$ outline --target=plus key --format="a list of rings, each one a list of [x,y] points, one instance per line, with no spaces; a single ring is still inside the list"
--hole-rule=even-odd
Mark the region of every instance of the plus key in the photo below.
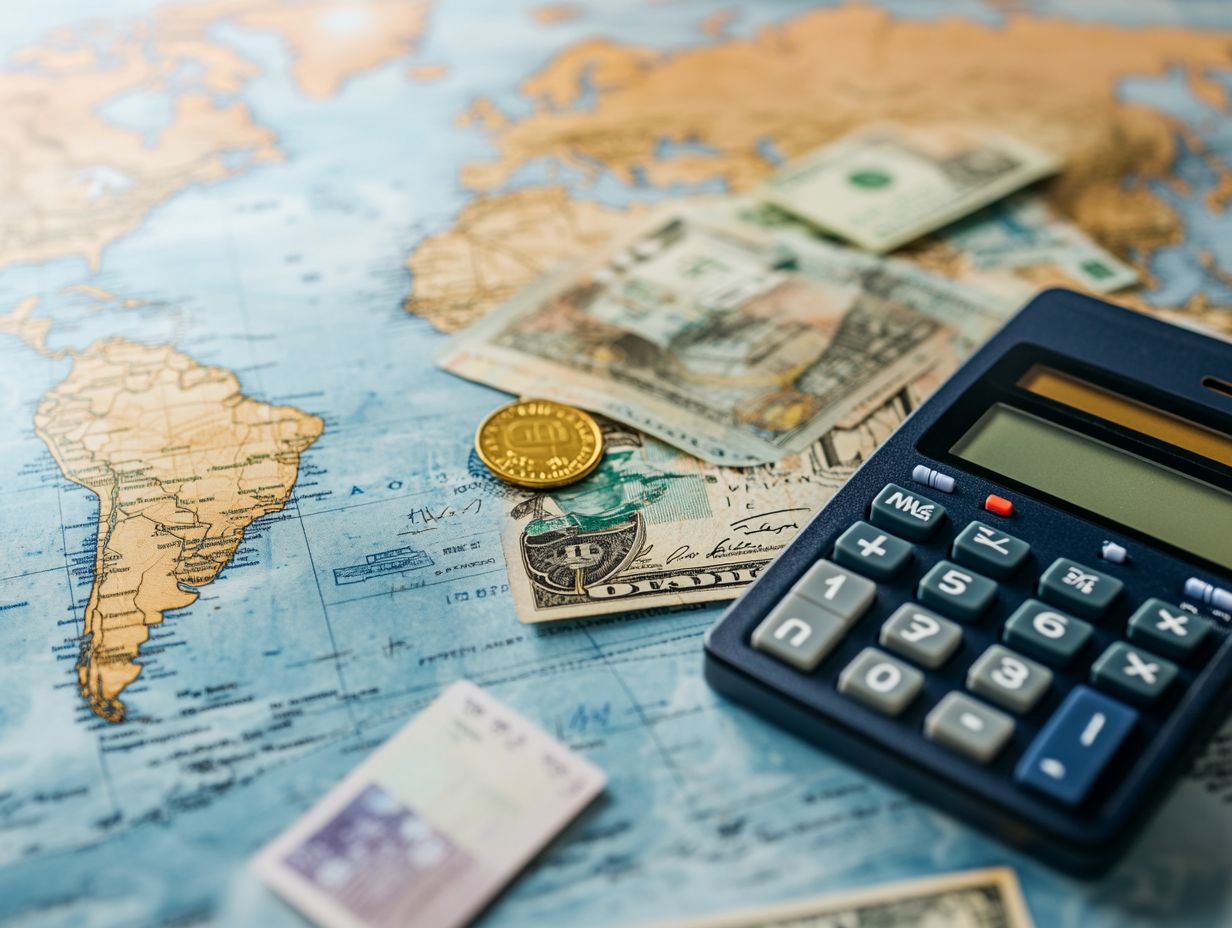
[[[912,552],[911,544],[866,522],[860,521],[851,526],[836,542],[834,552],[834,562],[874,580],[886,580],[895,575],[910,560]]]

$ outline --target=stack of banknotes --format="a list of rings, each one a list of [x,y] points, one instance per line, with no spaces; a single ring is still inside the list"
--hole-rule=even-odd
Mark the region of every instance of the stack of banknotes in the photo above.
[[[503,543],[519,620],[530,623],[735,598],[901,420],[1036,291],[1056,283],[1103,294],[1137,284],[1138,274],[1051,210],[1040,193],[1024,189],[1061,169],[1058,159],[1020,140],[972,126],[912,127],[877,123],[784,166],[751,194],[670,204],[615,237],[606,250],[558,267],[444,345],[436,359],[445,370],[519,395],[555,400],[601,414],[608,452],[588,479],[560,490],[507,494]]]

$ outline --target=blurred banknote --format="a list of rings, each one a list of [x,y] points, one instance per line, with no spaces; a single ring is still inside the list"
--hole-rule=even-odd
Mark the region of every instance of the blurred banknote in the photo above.
[[[658,924],[653,928],[934,928],[1032,928],[1032,922],[1017,879],[1012,869],[1001,867],[955,873],[857,890],[754,909],[669,923]]]
[[[1037,196],[1022,194],[996,204],[943,230],[936,237],[939,244],[953,250],[956,260],[952,273],[959,278],[1002,271],[1023,272],[1023,276],[1044,278],[1050,271],[1058,272],[1078,287],[1097,293],[1110,293],[1139,283],[1138,272],[1094,242],[1075,226],[1060,218]]]
[[[782,167],[761,187],[761,198],[815,226],[875,252],[887,252],[969,214],[1059,169],[1059,159],[1016,138],[986,128],[958,125],[922,127],[882,123],[863,128]]]
[[[805,451],[769,465],[741,469],[712,465],[611,420],[601,419],[607,451],[598,470],[582,482],[566,488],[511,497],[506,503],[502,540],[516,612],[521,622],[532,623],[729,599],[742,592],[859,465],[951,371],[958,361],[948,358],[890,397],[851,428],[834,428]]]
[[[513,393],[553,399],[604,414],[713,463],[746,466],[768,463],[803,451],[835,425],[851,421],[936,364],[953,339],[953,319],[984,315],[979,296],[904,263],[888,264],[848,250],[822,246],[825,256],[807,263],[734,230],[706,222],[695,209],[665,213],[607,256],[565,267],[528,288],[441,348],[436,360],[444,369]]]
[[[280,895],[316,923],[333,928],[454,928],[470,921],[530,859],[605,787],[602,772],[474,685],[460,680],[449,688],[327,794],[312,809],[259,853],[253,865],[259,876]]]

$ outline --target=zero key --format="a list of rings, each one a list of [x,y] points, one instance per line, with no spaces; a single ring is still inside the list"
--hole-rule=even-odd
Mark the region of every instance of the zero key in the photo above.
[[[1014,780],[1069,806],[1077,806],[1083,801],[1100,775],[1129,735],[1139,717],[1137,712],[1081,684],[1074,688],[1040,731],[1018,763],[1014,773]]]

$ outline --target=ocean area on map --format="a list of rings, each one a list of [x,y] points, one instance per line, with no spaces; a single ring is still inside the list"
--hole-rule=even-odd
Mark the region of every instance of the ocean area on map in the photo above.
[[[437,370],[431,356],[445,338],[569,252],[572,240],[602,239],[619,222],[672,198],[733,190],[801,142],[789,133],[747,139],[730,130],[724,105],[706,113],[716,138],[680,138],[621,114],[654,112],[634,99],[607,124],[606,103],[628,79],[802,24],[839,42],[853,15],[871,17],[860,29],[926,29],[953,18],[1010,39],[1004,3],[762,4],[686,0],[640,5],[589,3],[538,18],[538,4],[497,0],[430,3],[404,43],[348,70],[312,57],[311,38],[287,33],[263,3],[202,2],[188,52],[224,63],[213,87],[181,61],[177,87],[121,100],[101,116],[139,133],[132,164],[182,144],[173,120],[200,110],[239,138],[173,172],[86,175],[82,202],[141,194],[106,240],[65,245],[33,226],[8,245],[23,256],[0,265],[0,414],[10,426],[0,439],[0,655],[0,923],[18,926],[301,925],[300,917],[264,889],[247,867],[250,856],[457,678],[471,678],[607,772],[609,788],[479,922],[484,928],[621,926],[966,867],[1013,865],[1039,925],[1095,927],[1168,923],[1196,927],[1232,922],[1226,860],[1232,829],[1226,733],[1152,824],[1147,840],[1104,882],[1086,886],[1050,871],[722,702],[701,679],[701,639],[723,605],[637,612],[530,627],[516,622],[501,536],[514,496],[476,472],[470,457],[475,424],[508,396]],[[111,338],[238,386],[238,396],[310,427],[285,446],[265,432],[277,476],[239,489],[264,501],[236,518],[208,575],[165,572],[164,608],[126,652],[121,721],[83,699],[79,674],[87,609],[101,582],[100,536],[111,524],[101,492],[71,479],[35,426],[41,404],[70,378],[75,360]],[[1229,192],[1209,153],[1232,164],[1232,60],[1214,68],[1204,45],[1197,81],[1168,56],[1128,47],[1125,73],[1108,90],[1131,124],[1172,146],[1171,179],[1142,179],[1146,219],[1181,230],[1124,259],[1141,263],[1144,301],[1213,319],[1232,319],[1232,214],[1208,205]],[[102,18],[118,29],[178,6],[131,0],[109,5],[19,2],[0,26],[0,88],[53,62],[79,67],[63,31]],[[1162,20],[1189,35],[1218,31],[1227,50],[1232,23],[1219,3],[1029,4],[1059,48],[1083,47],[1094,29],[1116,35]],[[140,539],[174,545],[164,521]],[[593,141],[595,151],[558,144],[559,137]],[[622,154],[644,144],[648,164]]]

